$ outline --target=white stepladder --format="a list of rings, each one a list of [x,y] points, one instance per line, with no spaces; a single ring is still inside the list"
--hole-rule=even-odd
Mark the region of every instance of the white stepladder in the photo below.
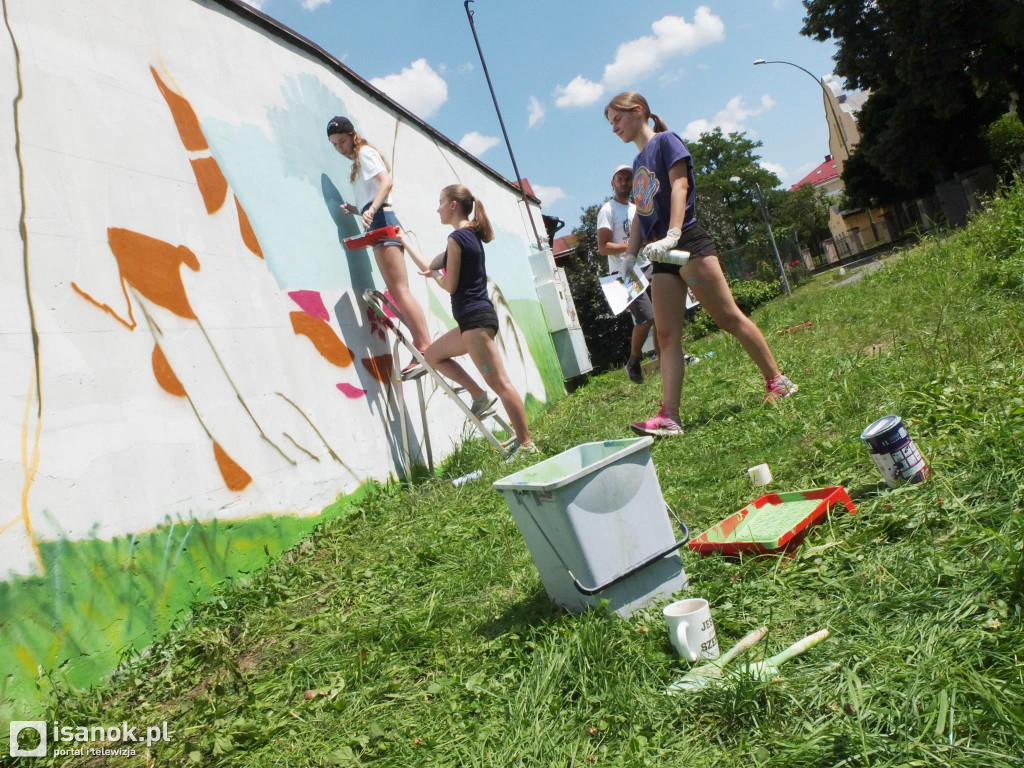
[[[466,415],[468,421],[474,426],[499,454],[505,460],[513,454],[510,448],[515,442],[514,432],[507,422],[492,408],[477,417],[460,397],[454,388],[432,367],[427,363],[423,356],[405,336],[387,313],[401,318],[401,310],[382,292],[372,288],[363,292],[363,298],[381,323],[396,337],[392,348],[393,370],[399,372],[396,377],[396,388],[402,436],[402,444],[407,470],[411,470],[412,460],[409,438],[408,415],[402,384],[409,381],[416,381],[424,441],[429,471],[433,476],[434,468],[422,380],[424,376],[431,376],[444,393],[450,397]],[[399,354],[400,346],[409,351],[419,366],[406,374],[401,373]],[[504,442],[500,441],[484,423],[484,419],[491,419],[510,437]]]

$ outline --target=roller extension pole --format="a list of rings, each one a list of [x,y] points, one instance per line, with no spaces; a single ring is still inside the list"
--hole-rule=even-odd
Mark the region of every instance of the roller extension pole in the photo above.
[[[539,235],[527,200],[522,178],[519,171],[500,110],[475,27],[473,19],[474,13],[468,5],[475,0],[465,0],[464,5],[469,23],[482,65],[483,70],[497,115],[502,132],[511,160],[523,201],[526,206],[527,216],[530,222],[538,247],[542,250],[544,244]]]

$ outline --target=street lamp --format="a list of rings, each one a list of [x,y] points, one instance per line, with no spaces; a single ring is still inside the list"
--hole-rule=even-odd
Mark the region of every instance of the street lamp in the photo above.
[[[842,125],[835,111],[832,101],[833,95],[821,79],[817,77],[807,69],[791,62],[778,60],[768,61],[764,59],[759,59],[753,62],[753,65],[776,64],[786,64],[794,67],[804,72],[814,80],[824,92],[828,104],[846,154],[848,160],[850,155],[850,151]]]
[[[790,61],[775,60],[769,61],[762,58],[754,61],[752,65],[777,64],[786,64],[794,67],[808,74],[821,88],[825,96],[825,100],[828,105],[839,134],[846,156],[847,161],[850,156],[850,149],[842,125],[833,105],[834,96],[824,83],[822,79],[817,77],[807,69]],[[876,241],[879,239],[877,228],[869,206],[866,210],[873,235]]]

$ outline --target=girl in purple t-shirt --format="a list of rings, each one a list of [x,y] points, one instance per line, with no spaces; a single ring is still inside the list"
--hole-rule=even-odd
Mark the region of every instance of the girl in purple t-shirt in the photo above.
[[[735,336],[765,377],[766,386],[765,403],[773,403],[796,392],[798,387],[782,375],[760,329],[737,307],[717,258],[717,248],[695,218],[696,194],[691,156],[683,141],[650,111],[647,101],[637,92],[623,92],[609,102],[604,113],[614,132],[624,142],[633,142],[640,152],[634,162],[633,200],[637,208],[624,260],[634,260],[643,245],[643,254],[654,263],[652,284],[655,325],[661,352],[662,402],[658,414],[648,420],[632,423],[632,429],[639,434],[665,436],[682,434],[679,412],[682,382],[685,370],[681,341],[682,325],[685,314],[685,299],[688,286],[720,328]],[[689,260],[682,266],[664,261],[667,252],[676,249],[689,252]]]
[[[463,185],[451,185],[441,190],[438,211],[442,224],[452,226],[454,231],[448,237],[446,251],[438,255],[422,274],[434,277],[451,296],[452,314],[458,325],[434,341],[424,353],[425,360],[436,370],[464,387],[473,399],[471,411],[478,416],[488,410],[497,398],[489,396],[454,358],[468,353],[488,385],[502,402],[516,435],[517,452],[537,453],[530,435],[523,402],[508,377],[494,339],[499,330],[498,316],[488,295],[483,243],[493,240],[493,233],[482,204]],[[438,277],[437,269],[445,272]]]

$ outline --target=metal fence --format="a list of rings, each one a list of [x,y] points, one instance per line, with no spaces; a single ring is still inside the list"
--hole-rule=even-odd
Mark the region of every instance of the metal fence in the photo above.
[[[754,279],[772,282],[779,279],[774,255],[769,245],[765,243],[755,245],[749,244],[724,251],[718,255],[723,271],[731,281],[745,281]],[[803,263],[801,250],[795,236],[776,241],[782,263],[789,268],[796,262]]]

